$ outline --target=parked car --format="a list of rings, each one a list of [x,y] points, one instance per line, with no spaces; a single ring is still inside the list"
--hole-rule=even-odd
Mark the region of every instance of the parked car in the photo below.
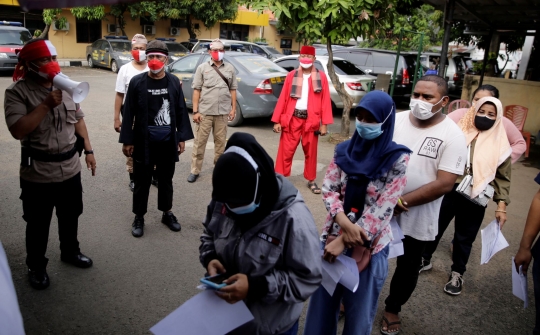
[[[18,62],[17,56],[15,51],[22,48],[25,43],[32,39],[32,36],[28,30],[24,28],[22,23],[18,22],[14,22],[0,21],[0,71],[4,72],[6,71],[13,72]]]
[[[258,54],[272,60],[284,55],[278,51],[274,48],[267,45],[241,41],[234,40],[230,40],[222,39],[226,51],[231,51],[229,50]],[[213,39],[199,39],[191,51],[194,53],[207,50],[209,46]]]
[[[450,97],[460,98],[462,92],[464,79],[466,72],[466,66],[465,61],[463,56],[456,55],[458,56],[449,57],[447,60],[448,63],[446,71],[446,78],[448,83],[449,93]],[[436,70],[438,70],[438,66],[440,59],[441,55],[438,53],[421,53],[421,61],[422,65],[428,67],[431,65],[436,65]],[[410,53],[416,57],[417,53]]]
[[[183,41],[179,43],[181,44],[185,47],[191,52],[191,51],[195,45],[195,44],[197,40],[196,39],[192,40],[191,39],[188,41]]]
[[[160,40],[164,42],[167,46],[169,51],[168,64],[170,64],[174,61],[190,53],[189,49],[188,49],[183,45],[181,43],[175,42],[177,40],[174,38],[156,38],[156,40]]]
[[[117,73],[120,67],[132,60],[131,49],[131,43],[127,38],[127,36],[105,36],[105,39],[98,39],[90,45],[86,47],[86,57],[88,62],[88,66],[92,68],[95,67],[99,67],[110,68],[112,72]]]
[[[392,75],[394,70],[397,53],[394,51],[360,48],[341,48],[334,51],[334,56],[343,58],[351,62],[368,74],[376,76],[379,74],[388,74]],[[414,74],[416,63],[416,58],[413,54],[401,53],[399,59],[395,83],[393,98],[397,101],[404,101],[410,99],[412,91],[412,87],[414,80]],[[423,73],[426,71],[423,68]]]
[[[365,94],[371,90],[375,83],[376,77],[366,74],[352,63],[341,58],[334,57],[333,61],[336,74],[337,74],[341,83],[343,81],[346,92],[352,97],[353,101],[352,107],[355,108]],[[328,79],[333,109],[343,108],[343,103],[332,83],[327,71],[328,56],[317,56],[314,65],[319,70],[326,74]],[[293,55],[289,56],[286,56],[274,61],[274,62],[288,71],[292,71],[299,68],[299,55]]]
[[[265,58],[260,56],[247,53],[235,52],[226,52],[224,56],[224,61],[234,66],[238,82],[236,112],[236,117],[227,124],[232,127],[240,125],[245,118],[267,117],[272,115],[283,86],[287,71]],[[198,52],[187,55],[177,60],[167,67],[167,71],[177,76],[182,82],[182,87],[188,109],[193,107],[192,97],[193,93],[192,84],[192,78],[197,67],[201,64],[210,60],[210,54],[203,52]]]

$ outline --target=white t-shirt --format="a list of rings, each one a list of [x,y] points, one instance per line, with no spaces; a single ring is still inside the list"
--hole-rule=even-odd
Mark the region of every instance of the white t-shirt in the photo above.
[[[406,194],[436,180],[438,170],[444,171],[459,175],[463,175],[467,152],[465,136],[456,123],[447,117],[440,123],[429,128],[416,128],[409,120],[410,111],[397,113],[393,139],[396,143],[404,145],[412,150],[407,170],[407,184],[402,194]],[[409,208],[408,212],[403,213],[396,218],[404,234],[423,241],[433,241],[438,233],[438,220],[442,197],[423,205]]]
[[[125,102],[126,95],[128,88],[129,83],[132,77],[141,73],[150,71],[147,64],[144,70],[140,71],[133,66],[132,61],[122,66],[119,71],[117,77],[115,92],[122,93],[124,94],[124,100]]]
[[[12,281],[12,277],[7,258],[1,243],[0,244],[0,291],[2,295],[0,299],[0,334],[21,335],[25,334],[23,322],[18,303],[16,292]]]
[[[295,108],[301,110],[307,110],[308,102],[308,96],[309,82],[311,74],[303,74],[303,81],[301,94],[301,98],[297,100]]]

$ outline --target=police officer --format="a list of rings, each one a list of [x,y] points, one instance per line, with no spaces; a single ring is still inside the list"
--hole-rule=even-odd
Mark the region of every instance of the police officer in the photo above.
[[[36,289],[46,289],[50,284],[46,269],[48,260],[45,256],[47,248],[50,223],[54,207],[58,220],[58,228],[62,261],[81,268],[92,267],[92,260],[81,253],[77,237],[78,219],[83,210],[81,175],[81,165],[77,151],[84,149],[88,169],[95,175],[96,163],[84,119],[84,115],[79,105],[74,102],[68,93],[54,87],[52,81],[55,75],[61,71],[56,59],[56,50],[50,41],[42,39],[33,39],[23,47],[18,56],[19,62],[13,76],[14,83],[6,89],[4,106],[7,125],[12,136],[21,141],[21,162],[20,173],[21,197],[23,208],[23,218],[26,222],[26,244],[28,273],[30,285]]]

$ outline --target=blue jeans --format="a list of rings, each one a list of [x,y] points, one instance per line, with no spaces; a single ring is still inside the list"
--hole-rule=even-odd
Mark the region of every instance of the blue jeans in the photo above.
[[[281,335],[297,335],[299,326],[299,321],[297,320],[295,324],[289,330],[285,332],[280,334]]]
[[[532,273],[534,288],[535,305],[536,313],[536,322],[535,327],[533,331],[533,335],[540,335],[540,245],[538,241],[537,241],[531,250],[534,261],[532,267]]]
[[[337,331],[337,326],[341,300],[345,308],[345,322],[343,335],[370,335],[372,331],[372,326],[377,310],[378,299],[385,281],[388,274],[388,260],[389,246],[386,246],[383,250],[372,256],[371,261],[367,268],[359,274],[359,285],[355,294],[338,283],[332,297],[321,285],[311,298],[309,304],[304,331],[304,335],[335,335]]]

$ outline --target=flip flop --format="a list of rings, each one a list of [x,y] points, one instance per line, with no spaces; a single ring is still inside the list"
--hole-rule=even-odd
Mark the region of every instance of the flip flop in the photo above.
[[[321,190],[315,182],[312,183],[308,182],[307,185],[309,189],[310,189],[312,193],[317,194],[321,194]]]
[[[400,333],[401,327],[395,331],[394,332],[390,332],[389,329],[391,326],[396,325],[401,325],[401,320],[393,322],[389,322],[387,318],[383,315],[382,318],[385,323],[388,330],[383,330],[383,326],[381,322],[381,324],[380,333],[384,335],[396,335]]]

